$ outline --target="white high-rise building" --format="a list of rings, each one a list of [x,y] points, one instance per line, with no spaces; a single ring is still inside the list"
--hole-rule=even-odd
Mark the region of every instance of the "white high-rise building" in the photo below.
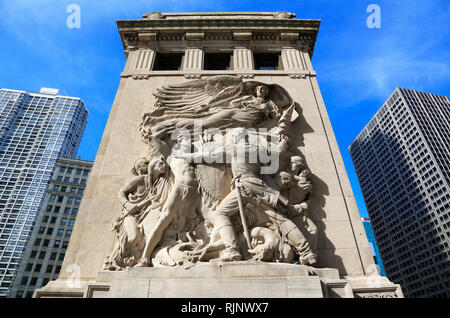
[[[59,156],[63,156],[71,158],[75,157],[87,122],[88,112],[82,100],[78,98],[59,95],[59,90],[42,88],[39,93],[6,89],[0,89],[0,297],[5,297],[11,285],[26,243],[30,235],[45,197],[45,193],[56,165],[56,161]]]

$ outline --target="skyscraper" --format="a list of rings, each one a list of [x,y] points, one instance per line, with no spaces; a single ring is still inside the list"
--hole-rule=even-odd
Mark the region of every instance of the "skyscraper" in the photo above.
[[[387,275],[393,282],[401,284],[406,297],[450,297],[450,131],[450,103],[447,97],[405,89],[397,88],[354,141],[349,148],[384,263]]]
[[[59,90],[43,88],[37,93],[6,89],[0,89],[0,297],[4,297],[7,293],[10,286],[26,243],[30,235],[43,202],[49,182],[59,156],[74,157],[76,153],[87,122],[88,113],[82,100],[78,98],[59,95]]]
[[[79,207],[93,162],[77,159],[59,158],[51,180],[41,212],[38,217],[37,222],[22,258],[17,274],[8,297],[22,297],[31,298],[34,290],[57,278],[61,267],[77,215]]]

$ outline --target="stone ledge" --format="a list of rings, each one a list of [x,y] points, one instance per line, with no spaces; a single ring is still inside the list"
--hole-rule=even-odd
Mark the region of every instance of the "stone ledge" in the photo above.
[[[234,263],[208,263],[198,264],[189,268],[148,267],[132,268],[123,271],[111,272],[103,271],[99,272],[95,281],[81,281],[77,286],[73,286],[73,282],[68,280],[56,280],[35,292],[34,298],[54,298],[59,297],[82,298],[149,298],[158,297],[183,298],[187,297],[194,298],[351,298],[403,298],[400,286],[389,281],[386,277],[378,276],[365,276],[339,277],[338,270],[330,268],[314,268],[302,265],[275,263],[232,262]]]
[[[97,282],[109,282],[116,279],[140,279],[163,278],[238,278],[261,277],[279,277],[308,276],[315,275],[322,277],[339,278],[337,269],[315,269],[310,266],[278,263],[262,263],[240,262],[232,263],[209,263],[199,264],[187,269],[180,267],[175,268],[163,267],[140,267],[130,268],[123,271],[114,272],[108,271],[102,271],[97,274]]]
[[[118,279],[110,283],[108,292],[105,288],[107,284],[94,283],[86,288],[91,291],[90,295],[94,298],[99,297],[126,298],[281,298],[323,298],[323,295],[320,278],[316,276],[293,276],[289,277],[276,277],[220,278],[170,278],[134,279]]]

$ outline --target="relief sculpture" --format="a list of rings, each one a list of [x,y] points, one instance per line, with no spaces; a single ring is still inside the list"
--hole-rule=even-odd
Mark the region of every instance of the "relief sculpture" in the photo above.
[[[317,227],[312,220],[310,205],[313,187],[304,157],[290,141],[292,123],[299,115],[299,107],[282,87],[254,81],[244,81],[238,76],[215,76],[158,88],[154,95],[157,99],[154,110],[143,115],[139,130],[143,143],[145,156],[135,163],[131,173],[136,176],[119,190],[118,198],[122,206],[122,214],[114,221],[113,228],[117,235],[117,243],[104,265],[104,270],[122,270],[127,267],[158,266],[192,266],[206,262],[281,262],[317,266]]]

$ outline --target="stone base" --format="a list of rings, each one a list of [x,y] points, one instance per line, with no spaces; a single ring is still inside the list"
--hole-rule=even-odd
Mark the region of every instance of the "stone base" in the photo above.
[[[197,265],[187,269],[183,268],[157,268],[153,267],[131,268],[124,271],[114,272],[103,271],[98,273],[95,282],[81,282],[76,286],[68,287],[68,282],[58,280],[50,283],[42,289],[36,291],[34,297],[40,298],[47,297],[73,297],[96,298],[110,297],[115,298],[343,298],[366,297],[403,297],[400,286],[390,283],[386,277],[356,277],[340,278],[337,269],[316,269],[308,266],[287,264],[238,262],[234,263],[214,264],[208,263]]]

